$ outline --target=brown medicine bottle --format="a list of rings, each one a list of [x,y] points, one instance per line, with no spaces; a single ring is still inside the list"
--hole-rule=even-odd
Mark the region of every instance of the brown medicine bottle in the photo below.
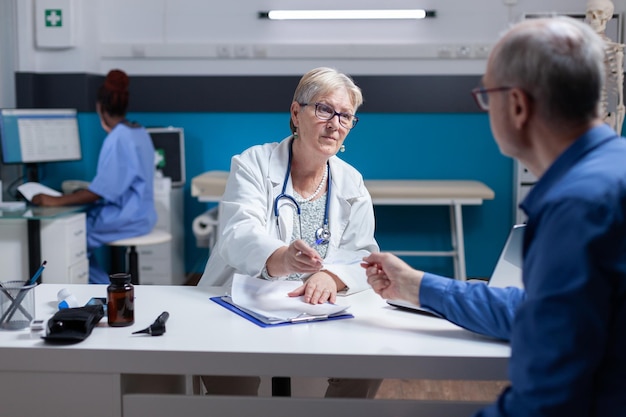
[[[109,276],[111,283],[107,288],[107,313],[109,326],[118,327],[128,326],[134,324],[134,288],[131,282],[131,275],[127,273],[117,273]]]

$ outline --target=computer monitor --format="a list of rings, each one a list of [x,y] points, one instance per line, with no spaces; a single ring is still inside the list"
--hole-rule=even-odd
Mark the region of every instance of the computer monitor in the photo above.
[[[184,132],[182,128],[170,127],[149,127],[147,130],[152,139],[156,154],[156,169],[161,171],[164,177],[171,177],[172,186],[179,187],[185,185],[185,164],[184,141]]]
[[[78,130],[77,111],[73,109],[0,109],[0,148],[2,156],[2,162],[6,164],[35,164],[45,162],[76,161],[82,158],[80,139]]]

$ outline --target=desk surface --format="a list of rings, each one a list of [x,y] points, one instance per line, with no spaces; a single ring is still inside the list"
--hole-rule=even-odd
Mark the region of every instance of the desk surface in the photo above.
[[[356,318],[336,321],[307,323],[271,328],[261,328],[209,300],[211,296],[220,295],[224,290],[184,286],[140,286],[135,286],[135,325],[116,329],[108,326],[105,317],[87,340],[74,345],[62,346],[49,345],[28,330],[18,331],[0,330],[0,371],[41,372],[189,374],[323,376],[455,379],[507,379],[506,369],[510,352],[508,344],[481,337],[443,320],[393,309],[370,290],[344,298]],[[83,305],[91,296],[106,296],[106,285],[72,285],[42,284],[36,288],[36,318],[48,318],[56,311],[56,294],[62,288],[68,288]],[[147,327],[163,310],[171,313],[164,336],[130,335],[134,331]]]
[[[4,219],[23,220],[36,220],[49,219],[63,216],[83,211],[88,207],[84,205],[72,206],[46,207],[27,205],[24,209],[16,210],[0,210],[0,220]]]
[[[484,200],[494,199],[494,191],[479,181],[463,180],[366,180],[365,184],[375,204],[414,204],[427,203],[432,204],[436,201],[441,201],[441,204],[448,204],[452,201],[458,201],[464,204],[479,204]],[[193,178],[191,188],[191,195],[198,198],[202,201],[219,201],[224,191],[228,174],[226,171],[209,171]]]

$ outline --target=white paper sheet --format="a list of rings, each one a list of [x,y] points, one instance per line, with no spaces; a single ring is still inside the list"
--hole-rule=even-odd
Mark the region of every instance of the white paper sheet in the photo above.
[[[288,293],[302,285],[302,281],[292,281],[282,280],[270,281],[235,273],[231,291],[231,299],[237,305],[266,317],[287,320],[298,317],[304,314],[315,316],[321,316],[339,313],[349,308],[349,305],[327,303],[314,305],[304,302],[302,297],[288,297]]]
[[[28,182],[21,185],[17,188],[20,193],[30,202],[34,196],[38,194],[44,194],[52,196],[60,196],[63,194],[58,191],[48,187],[36,182]]]

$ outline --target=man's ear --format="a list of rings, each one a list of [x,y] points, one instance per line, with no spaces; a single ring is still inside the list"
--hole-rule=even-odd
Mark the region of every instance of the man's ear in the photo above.
[[[532,104],[530,96],[525,92],[518,88],[514,88],[510,91],[509,110],[510,116],[515,128],[519,130],[523,128],[529,120],[532,113]]]

